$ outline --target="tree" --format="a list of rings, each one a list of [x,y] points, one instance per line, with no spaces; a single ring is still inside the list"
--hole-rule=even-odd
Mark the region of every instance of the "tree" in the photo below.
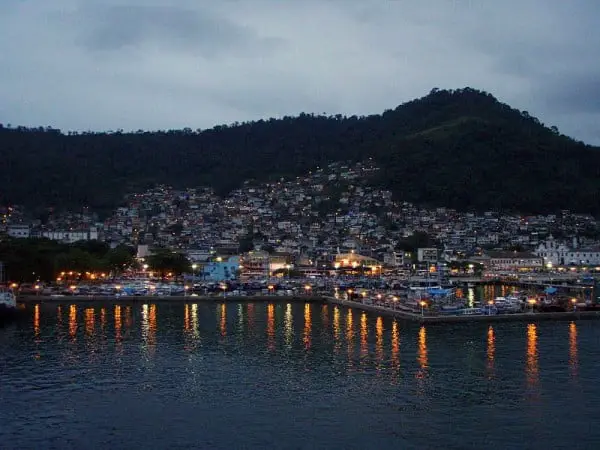
[[[191,267],[191,263],[183,253],[175,252],[168,250],[159,250],[148,257],[148,262],[150,270],[158,272],[163,279],[168,273],[173,273],[176,278],[189,271]]]
[[[106,266],[113,276],[113,278],[124,272],[125,270],[133,265],[135,260],[134,256],[133,249],[122,245],[120,245],[106,252],[104,260]]]

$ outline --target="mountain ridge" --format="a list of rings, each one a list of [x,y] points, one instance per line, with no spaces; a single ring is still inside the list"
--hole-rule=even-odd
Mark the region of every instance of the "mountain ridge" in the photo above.
[[[34,206],[88,206],[101,209],[112,209],[128,191],[145,188],[155,184],[169,184],[179,187],[208,185],[223,193],[238,186],[247,179],[266,180],[281,176],[296,176],[329,162],[372,158],[384,169],[374,182],[389,187],[398,199],[466,210],[493,209],[537,213],[566,209],[597,214],[600,210],[595,201],[599,193],[600,153],[597,148],[560,134],[557,129],[545,126],[527,112],[514,109],[487,93],[470,88],[454,90],[433,89],[429,94],[378,114],[363,116],[326,116],[302,113],[297,116],[222,125],[205,130],[186,129],[161,131],[64,133],[50,128],[0,128],[0,144],[5,162],[0,168],[3,185],[1,202]]]

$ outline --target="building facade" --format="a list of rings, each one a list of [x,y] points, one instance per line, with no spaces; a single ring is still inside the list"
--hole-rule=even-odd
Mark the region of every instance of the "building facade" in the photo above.
[[[539,244],[534,253],[543,259],[546,265],[600,265],[600,248],[579,248],[574,238],[572,246],[568,246],[563,242],[559,242],[550,236],[547,240]]]

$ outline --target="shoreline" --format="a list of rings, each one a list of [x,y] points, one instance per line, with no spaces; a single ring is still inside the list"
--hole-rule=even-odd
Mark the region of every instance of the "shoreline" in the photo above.
[[[284,296],[267,295],[247,296],[231,296],[124,296],[120,297],[108,296],[68,296],[60,297],[38,296],[23,296],[18,298],[17,302],[22,305],[33,304],[70,304],[105,303],[109,305],[145,303],[178,303],[183,304],[203,302],[204,303],[249,302],[290,303],[300,303],[304,302],[337,305],[373,313],[402,320],[424,324],[464,323],[477,322],[504,322],[562,320],[600,319],[600,311],[578,311],[531,313],[532,312],[510,314],[492,315],[464,315],[430,316],[398,310],[325,296],[310,295]]]
[[[41,303],[54,304],[67,303],[71,304],[86,303],[100,303],[104,302],[108,304],[145,303],[185,303],[212,302],[226,302],[230,301],[237,302],[296,302],[327,303],[326,297],[313,295],[287,296],[268,295],[246,296],[237,296],[233,295],[227,296],[125,296],[66,296],[56,297],[31,295],[33,296],[21,296],[17,298],[17,303],[26,304],[32,304]]]

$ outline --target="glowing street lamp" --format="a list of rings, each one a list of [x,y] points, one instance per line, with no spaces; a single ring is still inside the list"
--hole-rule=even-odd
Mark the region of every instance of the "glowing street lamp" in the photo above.
[[[425,301],[421,301],[420,303],[422,316],[424,316],[424,309],[427,304]]]

